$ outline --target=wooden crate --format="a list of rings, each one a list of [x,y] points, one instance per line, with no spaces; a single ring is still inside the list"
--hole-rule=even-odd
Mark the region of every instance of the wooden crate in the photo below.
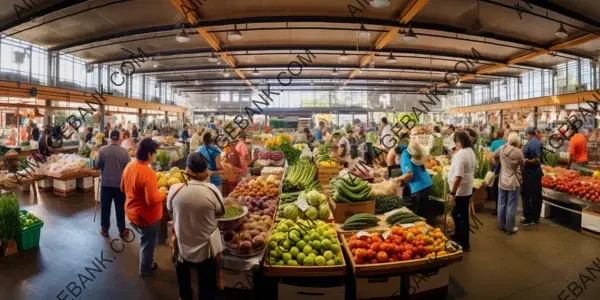
[[[375,208],[375,201],[373,200],[360,202],[346,203],[335,203],[328,195],[327,197],[329,200],[330,206],[336,223],[343,223],[346,219],[355,214],[361,213],[365,213],[374,214]]]
[[[340,233],[339,235],[343,244],[344,250],[349,256],[349,264],[353,269],[355,276],[363,276],[382,275],[395,274],[407,272],[412,272],[427,268],[443,267],[462,260],[463,254],[462,250],[442,256],[438,256],[434,259],[426,258],[404,261],[391,262],[375,264],[369,264],[359,265],[355,264],[348,246],[348,240],[352,233]]]

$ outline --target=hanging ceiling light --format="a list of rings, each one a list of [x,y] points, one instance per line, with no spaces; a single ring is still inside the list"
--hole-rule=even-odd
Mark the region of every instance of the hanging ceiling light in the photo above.
[[[208,60],[209,60],[209,62],[215,63],[219,61],[218,57],[216,56],[214,52],[212,52],[211,55]]]
[[[411,26],[409,24],[409,31],[403,36],[403,40],[408,42],[409,41],[413,41],[417,40],[417,36],[413,31]]]
[[[234,25],[234,30],[228,32],[228,39],[231,41],[238,41],[243,39],[242,33],[237,29],[237,25]]]
[[[507,80],[505,79],[504,81],[503,79],[502,86],[507,86]]]
[[[557,38],[564,39],[568,37],[568,34],[566,30],[564,29],[563,24],[560,24],[560,26],[558,30],[557,30],[555,34]]]
[[[557,115],[556,111],[552,111],[549,115],[548,123],[549,122],[557,120]]]
[[[252,72],[251,74],[254,76],[257,76],[261,73],[255,68]]]
[[[565,110],[561,110],[558,116],[558,120],[565,120],[567,118],[567,114]]]
[[[542,122],[547,122],[548,118],[547,114],[544,112],[543,112],[541,117],[540,120]]]
[[[389,0],[373,0],[370,2],[370,6],[374,8],[387,8],[390,4]]]
[[[345,53],[345,49],[338,57],[339,61],[347,61],[349,58],[347,54]]]
[[[366,39],[370,38],[370,33],[362,23],[358,32],[358,37],[361,38]]]
[[[183,25],[181,31],[176,36],[176,41],[180,43],[186,43],[190,41],[191,39],[188,35],[184,30]]]
[[[336,68],[334,67],[333,71],[332,71],[331,75],[336,76],[338,75],[338,72]]]
[[[199,83],[200,85],[199,80],[195,80],[195,85],[199,85]]]
[[[372,59],[369,63],[369,67],[372,69],[376,68],[375,67],[375,61],[373,60]]]
[[[386,59],[386,63],[389,64],[395,64],[396,62],[396,60],[391,51],[389,55]]]
[[[314,82],[312,78],[310,81],[310,85],[313,86],[314,86]]]
[[[230,73],[228,71],[224,69],[223,72],[223,76],[225,77],[229,77],[230,75]]]

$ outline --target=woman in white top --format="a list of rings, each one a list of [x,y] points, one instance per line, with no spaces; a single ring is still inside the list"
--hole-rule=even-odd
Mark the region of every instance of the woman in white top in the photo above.
[[[448,177],[448,183],[450,188],[449,203],[455,202],[456,205],[453,211],[453,216],[456,225],[455,232],[455,240],[463,247],[463,251],[470,252],[469,235],[469,204],[473,189],[474,176],[476,165],[476,158],[472,148],[472,140],[466,132],[461,131],[454,133],[454,140],[456,151],[453,156]]]
[[[122,134],[122,138],[121,147],[122,147],[129,150],[134,148],[134,144],[131,138],[131,135],[129,131],[127,130],[125,130]]]
[[[176,271],[179,288],[180,299],[192,299],[191,278],[190,269],[196,267],[198,286],[198,293],[202,295],[199,299],[214,299],[217,288],[217,273],[218,263],[216,258],[219,254],[211,251],[220,241],[220,233],[217,227],[217,216],[222,216],[225,210],[221,193],[213,184],[204,182],[209,176],[207,163],[200,153],[194,152],[187,157],[186,164],[186,174],[190,177],[190,181],[185,184],[177,184],[171,187],[167,199],[167,208],[174,222],[174,229],[177,240]]]

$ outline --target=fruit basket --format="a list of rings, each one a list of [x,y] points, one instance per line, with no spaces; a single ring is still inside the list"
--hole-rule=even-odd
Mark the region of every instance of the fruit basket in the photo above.
[[[25,210],[20,210],[20,219],[22,231],[17,234],[17,247],[19,251],[30,249],[39,245],[41,234],[41,229],[45,223],[39,219],[29,212]]]

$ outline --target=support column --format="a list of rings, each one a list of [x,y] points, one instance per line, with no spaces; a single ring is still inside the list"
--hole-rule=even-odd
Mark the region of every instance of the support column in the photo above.
[[[51,100],[46,100],[45,103],[45,118],[44,125],[48,125],[52,124],[53,110],[51,106]],[[40,128],[40,130],[43,130],[43,128]]]
[[[503,119],[503,110],[500,110],[499,124],[500,128],[504,128]]]
[[[147,100],[146,97],[146,75],[142,75],[142,100],[146,101]]]
[[[105,126],[105,106],[103,105],[99,105],[99,114],[100,118],[99,123],[99,130],[102,132]]]
[[[534,107],[534,128],[538,129],[538,120],[537,116],[538,112],[538,107]]]
[[[142,109],[138,109],[138,115],[137,113],[138,118],[137,123],[140,130],[143,128],[142,122],[143,120],[143,116]]]

